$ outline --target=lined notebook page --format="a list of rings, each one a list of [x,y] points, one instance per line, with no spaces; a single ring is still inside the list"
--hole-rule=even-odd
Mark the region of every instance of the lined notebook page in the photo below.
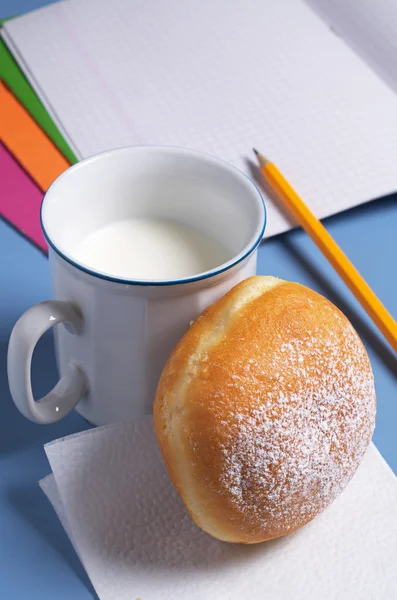
[[[374,70],[397,92],[397,0],[332,0],[306,0],[318,13],[359,55],[363,57]]]
[[[310,7],[298,0],[236,0],[215,0],[208,2],[169,0],[67,0],[9,22],[5,28],[5,36],[46,105],[80,158],[109,148],[135,144],[174,144],[206,151],[230,161],[248,173],[247,159],[252,157],[251,147],[255,146],[277,163],[319,218],[324,217],[397,190],[397,97],[341,39],[334,35]],[[268,236],[287,230],[292,225],[268,198]]]

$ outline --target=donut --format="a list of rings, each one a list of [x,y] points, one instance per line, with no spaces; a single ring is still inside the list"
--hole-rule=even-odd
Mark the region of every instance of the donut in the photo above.
[[[284,536],[307,524],[342,492],[356,471],[371,440],[375,422],[376,402],[373,376],[369,359],[359,336],[343,313],[323,296],[302,285],[273,277],[255,276],[240,283],[196,319],[171,354],[160,378],[153,409],[155,432],[168,473],[195,523],[211,536],[226,542],[252,544]]]

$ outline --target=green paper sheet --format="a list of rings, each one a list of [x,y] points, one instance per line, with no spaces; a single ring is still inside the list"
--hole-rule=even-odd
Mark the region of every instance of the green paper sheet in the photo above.
[[[0,37],[0,77],[5,83],[58,148],[68,161],[73,164],[77,162],[77,159],[34,91],[8,49],[4,42]],[[0,21],[0,26],[5,22]]]

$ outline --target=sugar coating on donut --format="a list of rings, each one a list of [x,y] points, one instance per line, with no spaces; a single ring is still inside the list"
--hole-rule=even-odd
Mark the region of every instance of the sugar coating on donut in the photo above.
[[[258,514],[262,527],[272,529],[272,536],[295,529],[297,525],[310,520],[328,505],[346,486],[362,459],[372,435],[375,416],[375,392],[372,378],[367,371],[360,368],[360,360],[354,357],[362,353],[357,336],[349,326],[342,337],[331,332],[325,346],[319,345],[316,331],[308,331],[306,337],[281,343],[279,349],[271,356],[277,385],[258,400],[254,400],[249,408],[231,408],[228,420],[223,422],[229,431],[221,447],[223,462],[219,485],[219,493],[224,493],[240,513]],[[248,359],[246,366],[247,374],[245,379],[231,377],[242,392],[247,383],[252,394],[252,378],[261,366]],[[292,371],[299,387],[292,390],[287,378],[282,374],[287,371]],[[317,358],[315,362],[305,360],[308,354]],[[341,344],[346,353],[341,365]],[[263,495],[257,492],[262,488]]]

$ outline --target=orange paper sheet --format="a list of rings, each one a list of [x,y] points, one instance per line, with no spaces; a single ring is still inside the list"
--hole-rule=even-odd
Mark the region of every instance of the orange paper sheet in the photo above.
[[[0,80],[0,139],[3,143],[29,174],[44,193],[54,180],[65,170],[69,167],[69,163],[30,115],[3,83]]]

